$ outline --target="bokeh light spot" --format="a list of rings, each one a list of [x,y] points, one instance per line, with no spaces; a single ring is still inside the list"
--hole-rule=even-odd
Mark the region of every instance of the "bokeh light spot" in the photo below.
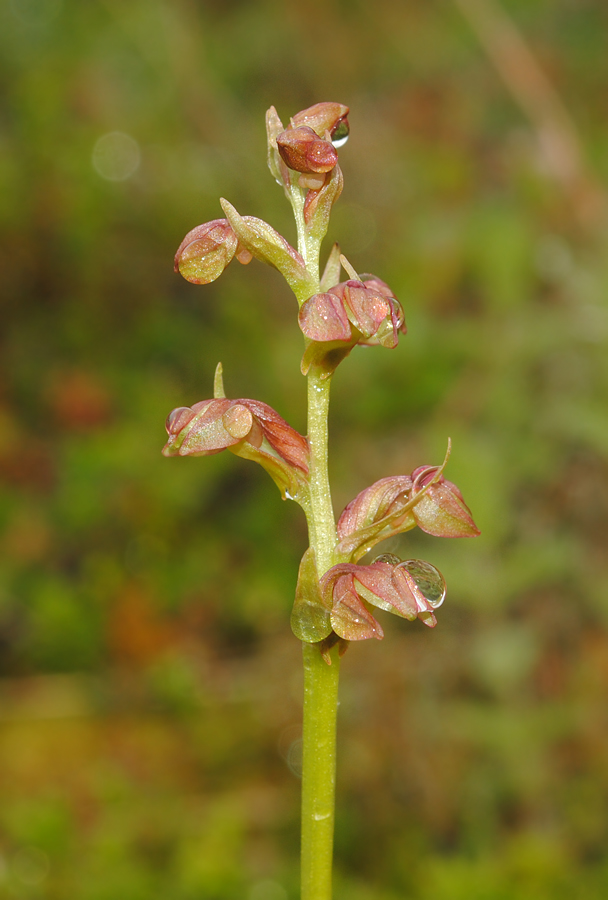
[[[92,165],[99,175],[106,180],[115,181],[123,181],[132,176],[140,164],[141,156],[139,145],[130,135],[117,131],[103,134],[95,144],[92,155]]]

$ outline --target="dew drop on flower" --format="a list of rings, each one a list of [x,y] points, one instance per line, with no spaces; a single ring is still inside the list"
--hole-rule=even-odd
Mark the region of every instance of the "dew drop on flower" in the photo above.
[[[181,429],[185,427],[188,423],[195,415],[194,411],[190,408],[186,407],[178,407],[171,412],[167,417],[165,425],[166,429],[169,434],[178,434]]]
[[[335,149],[342,147],[347,142],[349,135],[349,125],[347,119],[342,119],[336,126],[331,136],[331,141]]]
[[[427,562],[422,560],[405,560],[399,564],[399,568],[404,568],[412,577],[423,594],[433,608],[437,608],[441,606],[445,599],[446,593],[446,585],[443,577],[439,570]]]
[[[395,566],[401,562],[399,558],[395,555],[391,553],[385,553],[380,555],[374,559],[374,563],[380,562],[387,563],[391,565]]]

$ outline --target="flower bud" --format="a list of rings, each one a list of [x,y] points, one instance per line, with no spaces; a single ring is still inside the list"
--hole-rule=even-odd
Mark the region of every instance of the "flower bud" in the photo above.
[[[338,155],[331,142],[319,137],[312,128],[305,126],[294,128],[289,128],[281,133],[276,140],[278,149],[282,159],[290,169],[303,173],[327,173],[334,168],[338,160]]]
[[[174,267],[186,280],[196,284],[207,284],[217,279],[232,259],[237,251],[238,239],[234,231],[226,219],[217,219],[198,226],[190,231],[182,241],[175,256]]]

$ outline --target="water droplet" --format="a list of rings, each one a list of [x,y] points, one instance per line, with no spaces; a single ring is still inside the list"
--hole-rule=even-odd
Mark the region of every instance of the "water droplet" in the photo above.
[[[169,435],[178,434],[181,429],[185,427],[188,423],[195,415],[194,411],[190,408],[186,407],[178,407],[169,414],[166,420],[165,426]]]
[[[406,560],[398,564],[398,568],[403,568],[410,574],[425,597],[433,608],[437,608],[441,606],[445,599],[446,593],[446,585],[443,577],[439,570],[427,562],[422,560]]]
[[[373,562],[383,562],[395,566],[401,563],[401,560],[395,555],[391,553],[385,553],[380,555],[373,560]]]
[[[339,148],[347,142],[349,135],[349,127],[348,120],[345,118],[338,122],[331,135],[331,142],[335,148]]]

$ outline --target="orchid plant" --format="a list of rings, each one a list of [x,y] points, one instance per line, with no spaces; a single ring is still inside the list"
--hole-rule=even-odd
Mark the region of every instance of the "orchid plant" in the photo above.
[[[204,223],[187,233],[175,256],[175,270],[193,284],[207,284],[217,279],[234,257],[243,265],[255,258],[279,270],[299,303],[298,323],[305,341],[300,367],[308,385],[308,436],[298,433],[273,408],[255,399],[229,399],[225,396],[221,363],[216,368],[213,398],[173,410],[166,421],[168,440],[162,453],[167,456],[206,456],[226,450],[261,464],[277,485],[283,498],[299,503],[306,516],[310,541],[300,565],[291,620],[292,630],[303,646],[304,668],[301,882],[301,900],[330,900],[334,822],[337,694],[340,659],[351,642],[383,637],[383,630],[373,611],[380,609],[434,628],[437,608],[443,603],[446,591],[444,579],[435,566],[421,560],[402,560],[387,552],[368,562],[366,556],[379,542],[417,527],[438,537],[472,537],[479,532],[458,488],[443,476],[451,445],[442,464],[383,478],[358,493],[335,521],[328,475],[328,408],[333,372],[357,345],[375,345],[393,350],[406,329],[402,307],[387,284],[373,275],[357,273],[335,244],[320,274],[320,248],[327,231],[331,211],[344,186],[337,151],[349,138],[348,106],[324,101],[297,113],[285,129],[274,107],[267,112],[268,166],[293,208],[298,237],[296,249],[263,219],[240,215],[228,201],[220,200],[225,217]]]

